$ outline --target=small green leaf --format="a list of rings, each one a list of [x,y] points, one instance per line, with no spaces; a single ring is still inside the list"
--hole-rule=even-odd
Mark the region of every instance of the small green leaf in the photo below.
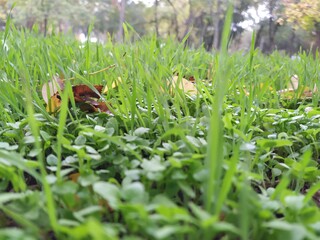
[[[282,171],[280,169],[276,168],[272,168],[272,175],[275,177],[277,177],[281,175],[282,173]]]
[[[124,186],[121,192],[122,197],[127,201],[131,203],[144,203],[146,199],[146,196],[144,186],[142,183],[138,182],[134,182]]]
[[[179,181],[178,184],[179,186],[186,195],[191,198],[195,198],[196,195],[194,191],[191,187],[190,185],[189,185],[185,182]]]
[[[256,146],[254,144],[250,143],[243,143],[242,145],[241,143],[240,150],[243,151],[249,151],[251,152],[255,150],[256,148]]]
[[[165,170],[166,168],[162,162],[161,161],[159,156],[156,156],[149,160],[144,159],[141,165],[141,167],[145,170],[149,172],[157,172]]]
[[[258,145],[263,148],[274,148],[288,146],[292,146],[292,141],[285,139],[261,139],[257,140],[257,145]]]
[[[97,206],[93,205],[94,206],[90,206],[79,211],[73,213],[74,217],[78,220],[80,221],[84,221],[86,216],[89,215],[93,214],[94,213],[99,212],[103,209],[102,208],[101,206]]]
[[[96,125],[94,128],[95,131],[99,132],[103,132],[107,129],[106,128],[102,126]]]
[[[138,139],[138,136],[134,136],[126,134],[126,135],[122,137],[124,139],[128,142],[132,142]]]
[[[192,136],[186,136],[186,138],[191,144],[197,148],[199,148],[201,145],[200,141],[196,138]]]
[[[28,192],[20,193],[1,193],[0,196],[0,204],[2,204],[6,203],[10,201],[18,200],[19,199],[23,199],[32,194],[34,193],[30,191],[26,191]]]
[[[101,197],[107,201],[111,208],[115,209],[116,210],[118,209],[120,202],[120,192],[119,188],[115,185],[107,182],[103,182],[101,181],[93,184],[93,188],[94,192],[101,196]]]
[[[151,130],[148,128],[140,127],[136,129],[133,134],[136,136],[141,136],[149,132]]]
[[[35,157],[41,153],[42,151],[42,149],[33,148],[28,154],[29,157]]]
[[[48,165],[53,166],[57,166],[58,162],[58,160],[56,156],[52,154],[51,154],[49,155],[48,155],[46,160],[47,160]]]
[[[293,210],[296,210],[297,211],[303,208],[304,204],[304,196],[300,195],[302,196],[289,196],[285,197],[285,200],[286,206]]]
[[[79,186],[78,185],[78,184],[72,181],[66,181],[59,183],[52,186],[53,191],[58,194],[60,195],[75,194],[77,191]]]
[[[0,142],[0,147],[1,149],[10,150],[14,150],[18,149],[18,145],[16,145],[10,146],[9,143],[5,142]]]
[[[92,185],[93,183],[98,181],[99,179],[99,177],[93,174],[89,174],[91,175],[81,175],[78,180],[81,186],[86,187]]]
[[[75,140],[74,143],[77,145],[85,145],[86,141],[86,139],[83,135],[79,135]]]

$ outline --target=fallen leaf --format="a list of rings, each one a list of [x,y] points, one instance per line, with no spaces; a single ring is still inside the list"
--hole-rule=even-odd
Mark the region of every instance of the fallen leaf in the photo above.
[[[102,112],[111,113],[105,102],[99,101],[101,94],[103,90],[103,85],[94,85],[95,90],[84,84],[72,86],[72,90],[74,99],[76,103],[82,111],[91,112]],[[61,99],[60,94],[64,89],[64,81],[63,77],[55,77],[50,81],[46,83],[42,86],[42,94],[43,98],[47,105],[46,110],[50,113],[56,113],[59,109],[61,105]],[[89,75],[93,75],[107,70],[116,66],[112,65],[108,67],[103,69],[89,74]],[[67,80],[73,80],[76,78],[74,77],[70,78]],[[106,87],[104,91],[105,94],[108,90]],[[113,82],[112,87],[113,89],[116,85],[115,86]],[[121,83],[121,78],[119,78],[119,79]]]
[[[296,97],[299,99],[305,99],[312,98],[313,95],[316,91],[317,93],[317,88],[315,84],[313,89],[311,89],[308,87],[301,85],[300,86],[298,74],[297,76],[296,74],[291,77],[291,78],[287,88],[285,89],[280,90],[277,92],[282,98],[283,99],[291,99],[295,97]]]
[[[180,78],[180,80],[178,76],[173,76],[172,78],[168,80],[168,84],[170,88],[170,93],[173,94],[174,94],[174,88],[178,88],[177,87],[186,93],[191,95],[195,95],[199,92],[198,91],[194,84],[186,79],[184,78]]]
[[[93,99],[89,99],[85,102],[81,102],[77,103],[77,105],[82,111],[90,113],[95,112],[103,112],[108,113],[110,114],[111,112],[107,106],[104,102],[98,102]]]
[[[57,112],[61,105],[61,99],[59,94],[58,92],[56,93],[52,96],[50,98],[48,102],[46,107],[46,111],[50,113],[54,113]]]
[[[297,90],[299,85],[299,78],[296,74],[292,76],[290,80],[291,80],[288,85],[288,89],[291,90]]]
[[[102,85],[96,85],[94,86],[97,91],[97,92],[94,91],[86,85],[77,85],[72,87],[73,92],[75,101],[81,110],[87,112],[103,112],[110,113],[110,111],[104,102],[98,101],[99,98],[102,91],[103,87]],[[96,93],[98,92],[99,94]]]
[[[86,85],[80,84],[82,85],[78,85],[72,86],[72,89],[75,99],[77,98],[81,98],[77,100],[80,101],[81,101],[82,98],[91,97],[95,98],[99,98],[102,91],[103,87],[102,85],[96,85],[94,86],[97,91],[97,92],[96,92]],[[98,91],[99,94],[97,94]]]
[[[269,92],[275,93],[274,89],[270,86],[268,86],[268,85],[264,83],[260,83],[258,86],[258,88],[259,92],[258,90],[259,94],[261,91],[264,92],[268,89]],[[250,93],[247,89],[246,86],[243,86],[242,89],[245,95],[248,96],[250,95]]]
[[[194,76],[189,76],[188,78],[186,77],[183,78],[187,78],[190,82],[195,83],[195,79]]]
[[[53,77],[52,81],[46,82],[48,83],[43,84],[42,89],[42,96],[47,105],[48,104],[51,97],[56,94],[59,90],[63,90],[64,88],[64,81],[58,77],[56,76],[54,77]]]
[[[95,102],[97,103],[92,103],[92,104],[95,108],[95,112],[99,112],[98,111],[107,113],[111,113],[111,112],[107,106],[105,102]]]
[[[80,173],[78,172],[74,172],[76,173],[73,173],[69,175],[69,179],[74,182],[77,182],[79,177],[80,177]]]
[[[83,111],[91,113],[94,112],[102,112],[111,113],[106,104],[106,103],[99,101],[100,96],[101,95],[97,94],[102,92],[103,86],[101,85],[96,85],[94,86],[97,92],[96,92],[86,85],[81,84],[83,85],[78,85],[72,86],[72,90],[74,97],[76,103],[79,108]],[[47,112],[52,113],[56,113],[60,107],[61,105],[61,98],[59,92],[55,92],[50,98],[47,104],[46,108]]]
[[[117,87],[121,82],[122,84],[122,80],[121,77],[118,77],[118,79],[112,82],[111,88],[113,89]],[[103,94],[107,94],[109,90],[108,86],[106,85],[103,91],[102,92]]]

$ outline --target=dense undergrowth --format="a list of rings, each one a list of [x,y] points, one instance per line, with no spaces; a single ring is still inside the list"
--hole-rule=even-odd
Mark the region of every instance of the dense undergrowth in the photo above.
[[[40,37],[36,34],[12,29],[3,33],[0,54],[0,235],[1,239],[232,239],[318,239],[320,235],[319,128],[320,109],[318,105],[319,93],[314,93],[312,99],[304,99],[295,94],[289,98],[280,96],[276,91],[286,87],[293,73],[299,76],[300,84],[311,87],[319,84],[319,58],[303,53],[293,60],[276,52],[266,57],[257,51],[232,53],[224,57],[198,49],[185,48],[183,44],[150,38],[133,43],[115,44],[109,42],[101,44],[82,43],[60,36]],[[112,113],[85,113],[67,100],[71,98],[69,90],[62,94],[62,105],[57,115],[48,114],[41,93],[41,86],[57,74],[76,80],[66,80],[67,86],[81,83],[90,86],[101,84],[109,86],[110,90],[103,96]],[[180,89],[168,87],[168,81],[174,75],[194,77],[199,94],[190,96]],[[222,90],[222,106],[216,110],[215,97]],[[117,67],[98,74],[88,75],[113,64]],[[123,80],[116,88],[110,87],[119,77]],[[222,80],[224,89],[218,89],[217,79]],[[209,135],[223,137],[214,141]],[[220,151],[216,158],[214,150]]]

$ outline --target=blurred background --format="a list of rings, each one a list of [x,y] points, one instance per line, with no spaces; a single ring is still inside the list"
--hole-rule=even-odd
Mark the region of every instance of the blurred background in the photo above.
[[[202,46],[209,51],[220,48],[220,43],[228,1],[224,0],[0,0],[0,29],[4,30],[8,13],[16,27],[24,29],[35,30],[44,35],[61,33],[74,35],[81,41],[86,41],[89,27],[91,26],[90,41],[123,41],[123,23],[128,23],[137,33],[132,36],[132,41],[140,37],[153,34],[160,38],[173,38],[181,42],[188,35],[186,44],[196,48]],[[256,34],[255,45],[264,53],[269,53],[276,50],[292,55],[301,50],[305,50],[315,52],[320,46],[320,0],[234,0],[235,6],[233,15],[231,51],[244,50],[249,50],[253,30]]]

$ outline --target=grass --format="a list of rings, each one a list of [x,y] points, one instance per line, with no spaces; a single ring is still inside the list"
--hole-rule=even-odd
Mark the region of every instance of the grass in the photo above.
[[[170,40],[164,41],[152,37],[133,43],[128,40],[123,44],[82,44],[70,38],[61,36],[40,37],[36,32],[18,31],[12,26],[1,35],[2,42],[0,64],[0,195],[0,239],[252,239],[318,239],[320,235],[319,128],[320,109],[318,105],[319,94],[315,93],[312,100],[300,98],[296,94],[291,99],[280,96],[275,92],[286,87],[292,74],[298,74],[301,85],[312,87],[319,79],[318,58],[302,52],[295,61],[276,52],[266,57],[253,48],[248,52],[213,54],[200,49],[189,49]],[[120,77],[122,82],[103,96],[113,114],[99,113],[84,113],[77,108],[72,100],[71,84],[110,85]],[[54,116],[47,113],[41,94],[41,87],[57,73],[76,80],[67,80],[60,111]],[[175,73],[185,77],[194,76],[199,94],[193,97],[176,88],[171,91],[166,81]],[[115,68],[93,75],[89,74],[114,64]]]

